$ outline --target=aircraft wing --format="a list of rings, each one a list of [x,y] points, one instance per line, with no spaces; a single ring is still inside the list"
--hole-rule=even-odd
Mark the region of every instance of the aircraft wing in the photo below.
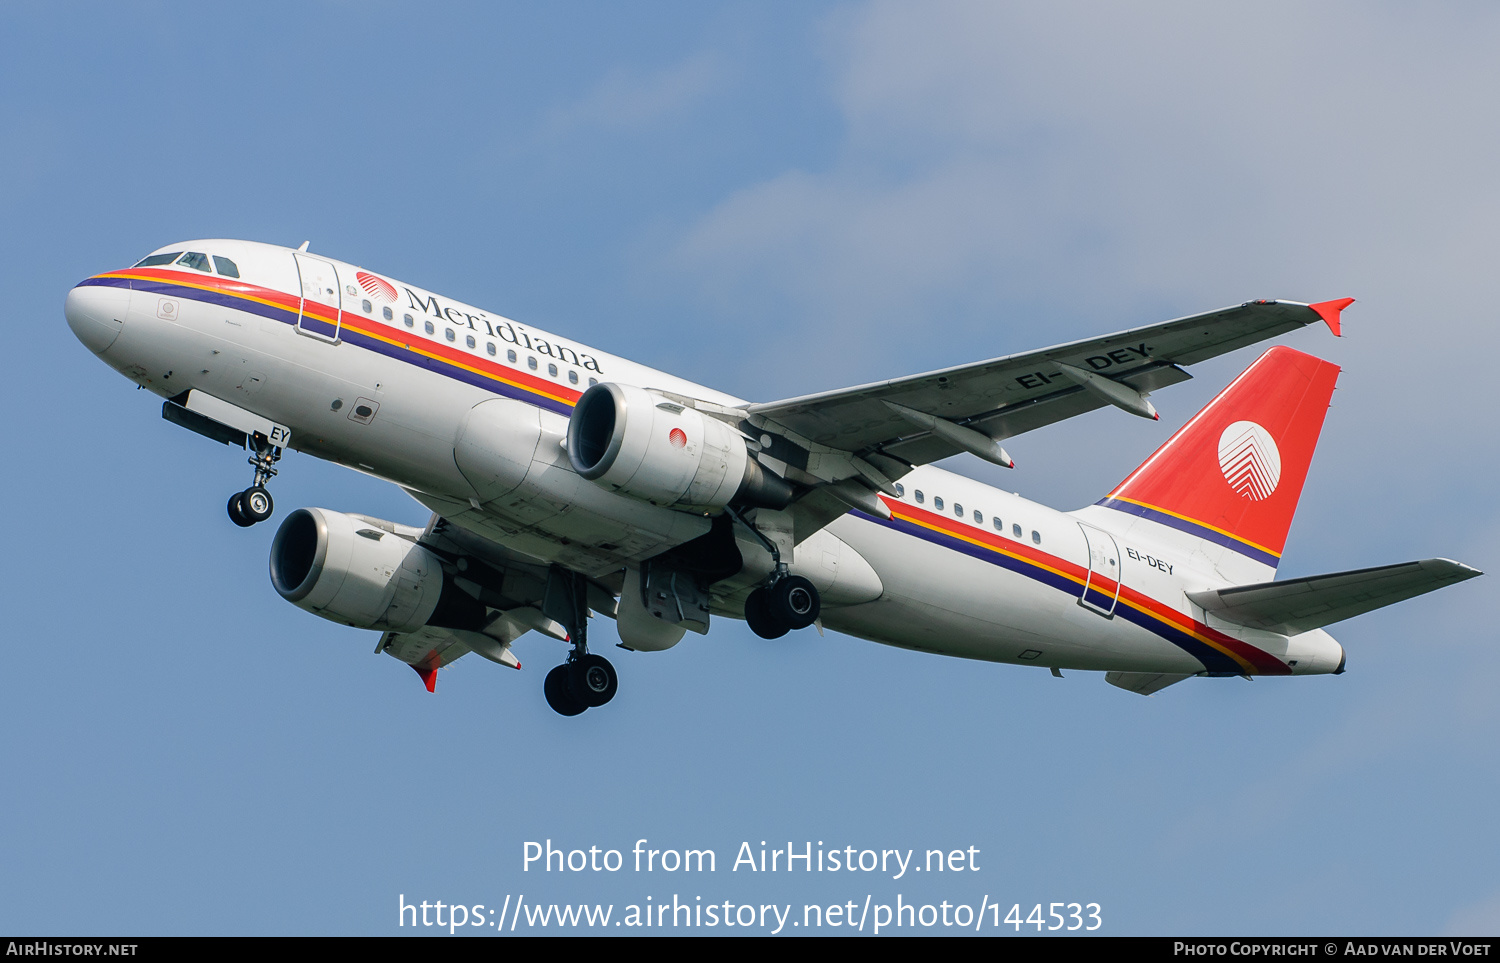
[[[1428,559],[1360,570],[1188,593],[1188,597],[1212,614],[1232,623],[1292,635],[1328,625],[1483,574],[1470,567],[1448,559]]]
[[[435,691],[437,670],[474,650],[459,636],[464,635],[478,636],[478,633],[463,633],[445,628],[426,626],[408,633],[387,632],[382,634],[375,653],[384,653],[408,664],[421,676],[429,692]],[[496,642],[495,647],[511,660],[502,663],[518,669],[521,665],[510,652],[508,643],[501,647]],[[491,659],[500,663],[500,657]]]
[[[481,604],[482,617],[459,620],[468,626],[428,624],[409,633],[384,632],[375,650],[411,665],[430,691],[434,691],[437,670],[471,652],[488,660],[518,670],[522,665],[512,650],[512,643],[530,630],[564,642],[568,637],[567,628],[553,617],[564,604],[556,598],[561,586],[557,585],[552,567],[514,554],[499,543],[452,524],[449,520],[435,514],[416,541],[444,559],[465,558],[465,566],[453,579],[455,587]],[[591,583],[587,586],[588,604],[601,613],[615,617],[614,591],[610,586]],[[369,523],[391,530],[392,523],[358,516]]]
[[[1109,335],[892,380],[748,406],[749,424],[815,452],[824,447],[860,456],[887,478],[898,477],[910,466],[932,462],[968,450],[1004,464],[1003,454],[991,457],[976,448],[1113,403],[1135,413],[1155,417],[1144,394],[1191,377],[1182,367],[1322,320],[1338,335],[1339,313],[1352,299],[1315,304],[1262,300]],[[767,454],[779,459],[787,447],[773,444]],[[783,460],[800,469],[796,454]]]

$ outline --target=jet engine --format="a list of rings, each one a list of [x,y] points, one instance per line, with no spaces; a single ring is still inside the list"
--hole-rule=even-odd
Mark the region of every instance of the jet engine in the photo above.
[[[588,389],[578,400],[568,424],[567,449],[571,465],[580,476],[604,487],[659,505],[702,511],[716,511],[732,503],[780,509],[789,504],[795,492],[785,480],[763,468],[749,452],[744,437],[732,426],[645,388],[603,382]]]
[[[375,524],[360,517],[312,507],[292,512],[279,528],[271,548],[270,573],[273,585],[283,598],[320,617],[362,629],[409,632],[428,624],[443,624],[458,595],[483,614],[482,604],[446,582],[439,558],[422,546],[389,530],[389,523]]]

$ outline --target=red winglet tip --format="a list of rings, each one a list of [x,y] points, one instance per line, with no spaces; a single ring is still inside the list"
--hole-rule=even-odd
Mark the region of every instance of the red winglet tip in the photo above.
[[[412,665],[413,670],[421,677],[427,689],[431,693],[435,693],[435,686],[437,674],[437,667],[425,668],[417,665]]]
[[[1341,336],[1340,313],[1356,300],[1352,298],[1344,298],[1309,305],[1325,322],[1335,336]]]

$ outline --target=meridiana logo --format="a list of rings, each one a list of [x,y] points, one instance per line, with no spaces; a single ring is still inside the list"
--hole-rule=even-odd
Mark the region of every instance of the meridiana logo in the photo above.
[[[1269,432],[1257,423],[1249,421],[1238,421],[1228,426],[1221,435],[1218,448],[1219,463],[1226,481],[1235,492],[1254,501],[1263,500],[1275,492],[1281,472],[1281,460],[1278,447]]]
[[[397,294],[393,286],[383,279],[363,271],[358,271],[356,275],[356,279],[360,286],[370,295],[379,301],[392,302],[396,300]]]

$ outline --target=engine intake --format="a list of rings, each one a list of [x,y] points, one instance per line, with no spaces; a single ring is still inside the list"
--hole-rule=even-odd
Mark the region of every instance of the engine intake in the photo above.
[[[320,617],[359,628],[407,633],[432,622],[444,597],[445,578],[438,558],[422,546],[351,515],[315,508],[295,510],[284,520],[274,539],[269,560],[272,585],[284,599]]]
[[[580,476],[605,487],[658,505],[713,512],[732,503],[780,509],[789,504],[795,492],[785,480],[765,469],[751,456],[742,436],[731,426],[644,388],[604,382],[588,389],[579,399],[569,421],[567,448],[571,465]]]

